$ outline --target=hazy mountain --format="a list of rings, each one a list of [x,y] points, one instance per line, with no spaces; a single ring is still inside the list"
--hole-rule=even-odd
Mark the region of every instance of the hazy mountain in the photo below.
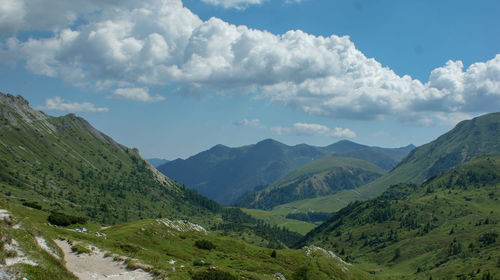
[[[155,167],[159,167],[159,166],[168,162],[170,161],[166,159],[156,158],[149,158],[151,159],[146,159],[151,165]]]
[[[391,270],[394,275],[404,275],[412,279],[427,279],[431,276],[438,279],[461,279],[464,275],[475,276],[485,280],[487,275],[499,275],[500,245],[498,238],[498,222],[500,222],[500,204],[498,200],[500,196],[500,155],[481,157],[456,167],[450,171],[432,178],[422,185],[408,184],[394,185],[377,198],[363,202],[355,202],[338,212],[326,222],[309,233],[295,246],[316,245],[334,250],[347,260],[362,264],[373,272]],[[457,127],[467,126],[471,122],[465,122]],[[483,120],[476,120],[476,124],[484,124]]]
[[[237,201],[236,206],[249,208],[272,209],[274,206],[294,201],[328,195],[346,189],[352,189],[371,181],[383,175],[386,171],[371,163],[359,159],[338,157],[325,157],[306,164],[294,170],[266,188],[262,190],[248,193],[244,195]]]
[[[365,146],[348,141],[342,141],[327,147],[317,147],[304,144],[289,146],[271,139],[267,139],[256,144],[233,148],[222,145],[218,145],[208,150],[193,156],[185,160],[179,159],[169,162],[158,167],[162,173],[210,198],[227,205],[234,203],[239,197],[258,186],[264,187],[304,164],[326,156],[337,155],[361,159],[376,164],[385,169],[390,169],[398,163],[398,155],[409,152],[413,146],[403,148],[389,149]],[[343,146],[349,147],[344,151]]]

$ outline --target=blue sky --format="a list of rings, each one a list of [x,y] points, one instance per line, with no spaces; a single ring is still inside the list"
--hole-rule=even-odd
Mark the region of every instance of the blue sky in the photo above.
[[[187,0],[105,1],[89,0],[73,3],[63,0],[0,0],[0,91],[23,95],[32,105],[51,115],[62,115],[73,112],[89,120],[94,126],[127,146],[139,148],[143,157],[184,158],[221,143],[230,146],[251,144],[266,138],[273,138],[290,145],[299,144],[327,145],[344,138],[363,144],[390,147],[424,144],[452,128],[458,121],[498,110],[500,102],[500,25],[498,1],[416,1],[250,0]]]

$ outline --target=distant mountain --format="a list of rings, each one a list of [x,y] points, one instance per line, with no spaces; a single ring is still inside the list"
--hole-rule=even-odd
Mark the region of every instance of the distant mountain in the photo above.
[[[253,190],[257,185],[263,188],[277,180],[291,171],[311,161],[327,156],[338,155],[361,159],[376,164],[385,169],[390,169],[398,164],[398,155],[407,153],[413,147],[390,149],[366,146],[347,141],[341,141],[339,145],[348,146],[356,146],[343,151],[342,147],[337,147],[333,145],[326,147],[317,147],[304,144],[289,146],[271,139],[267,139],[255,144],[236,148],[232,148],[222,145],[217,145],[210,149],[184,160],[180,158],[157,167],[163,174],[189,187],[197,190],[202,194],[223,204],[228,205],[233,204],[241,195]]]
[[[383,175],[386,171],[371,163],[361,160],[353,158],[333,157],[329,156],[308,163],[294,170],[266,188],[262,190],[248,193],[240,198],[235,205],[241,207],[247,208],[270,209],[278,205],[304,199],[312,198],[332,194],[345,189],[352,189],[371,181]]]
[[[163,217],[185,219],[196,222],[215,230],[220,229],[229,234],[233,232],[244,232],[250,236],[259,236],[260,245],[273,247],[283,247],[296,241],[300,235],[259,223],[239,209],[223,207],[214,201],[208,199],[166,177],[141,157],[136,149],[131,149],[117,143],[111,138],[95,129],[85,120],[73,114],[60,117],[52,117],[31,108],[26,100],[20,96],[6,95],[0,92],[0,191],[10,199],[31,204],[36,203],[46,211],[58,211],[86,217],[93,221],[105,224],[112,224],[149,218]]]
[[[460,165],[445,173],[433,177],[421,185],[409,184],[404,183],[392,186],[377,198],[362,202],[355,202],[339,211],[330,219],[310,232],[296,245],[297,249],[307,245],[322,246],[339,254],[349,261],[362,264],[364,268],[375,273],[390,270],[393,275],[405,276],[409,279],[461,279],[467,275],[481,279],[493,279],[487,275],[500,275],[500,246],[498,222],[500,221],[500,155],[492,155],[477,158]],[[488,116],[471,124],[482,126],[488,123],[492,116]],[[460,130],[471,125],[469,121],[456,126]]]
[[[151,165],[155,167],[159,167],[159,166],[168,162],[170,161],[166,159],[156,158],[149,158],[151,159],[146,159]]]

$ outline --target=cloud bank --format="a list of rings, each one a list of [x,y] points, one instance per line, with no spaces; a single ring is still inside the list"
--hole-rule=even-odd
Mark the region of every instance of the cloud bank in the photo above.
[[[265,1],[263,0],[202,0],[202,2],[217,6],[221,6],[225,8],[245,9],[246,8],[250,5],[261,4]]]
[[[126,99],[144,102],[148,102],[161,101],[166,99],[162,96],[158,95],[152,96],[149,94],[149,90],[146,88],[118,88],[113,91],[113,96]]]
[[[230,93],[246,93],[299,109],[307,113],[347,119],[390,119],[428,124],[441,119],[450,119],[463,114],[496,111],[500,106],[500,54],[488,61],[474,63],[466,69],[461,61],[450,61],[430,73],[428,83],[406,76],[399,76],[372,58],[367,58],[347,36],[315,36],[298,30],[279,35],[242,26],[236,26],[216,18],[204,21],[183,6],[181,0],[107,1],[88,0],[70,4],[63,0],[0,0],[0,31],[13,35],[0,40],[0,60],[24,63],[26,68],[36,74],[59,78],[75,86],[90,85],[102,90],[113,90],[117,95],[117,88],[145,88],[149,86],[178,85],[177,92],[186,93],[203,90]],[[48,31],[50,35],[20,40],[16,35],[19,30],[35,30]],[[222,3],[241,3],[249,1],[211,1]]]
[[[312,136],[322,136],[340,138],[356,138],[356,133],[348,128],[343,128],[337,127],[332,129],[324,125],[311,123],[306,123],[298,122],[294,123],[292,127],[271,127],[270,129],[274,134],[281,135],[292,133],[299,135]]]
[[[64,111],[76,113],[79,112],[107,112],[109,109],[105,107],[95,107],[95,105],[91,103],[87,102],[80,103],[76,102],[69,102],[65,100],[58,96],[54,96],[56,97],[46,99],[45,104],[41,106],[37,107],[37,109],[42,110],[47,110]]]

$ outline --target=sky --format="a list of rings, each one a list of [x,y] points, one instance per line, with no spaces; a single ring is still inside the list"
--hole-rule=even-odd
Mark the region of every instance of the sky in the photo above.
[[[454,127],[459,121],[500,110],[500,1],[428,0],[186,0],[79,0],[0,0],[0,92],[24,96],[33,107],[53,116],[75,113],[85,118],[95,127],[126,146],[138,148],[143,158],[186,158],[220,143],[232,147],[252,144],[270,137],[291,146],[302,143],[323,146],[345,139],[362,144],[387,147],[425,144]]]

